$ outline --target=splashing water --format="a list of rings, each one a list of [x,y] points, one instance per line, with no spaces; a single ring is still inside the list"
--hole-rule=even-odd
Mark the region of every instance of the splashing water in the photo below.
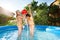
[[[52,29],[45,31],[44,28],[42,32],[40,29],[35,28],[34,31],[35,29],[34,36],[34,40],[60,40],[60,34],[59,36],[60,32],[59,30],[56,31],[55,29],[53,30],[54,29],[50,30]],[[2,31],[0,29],[0,40],[17,40],[18,36],[18,30],[11,29],[9,30],[10,29]],[[30,40],[29,35],[30,37],[29,31],[29,27],[27,32],[27,27],[25,27],[22,32],[21,36],[21,40]],[[28,33],[28,34],[27,35],[27,33]]]

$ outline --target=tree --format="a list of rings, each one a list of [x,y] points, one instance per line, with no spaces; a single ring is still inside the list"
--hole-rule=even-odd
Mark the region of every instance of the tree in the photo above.
[[[4,25],[8,24],[8,21],[15,18],[12,17],[9,17],[3,14],[0,14],[0,25]]]
[[[49,25],[60,26],[60,20],[59,22],[60,19],[59,15],[60,17],[59,13],[60,15],[60,10],[59,5],[54,5],[56,4],[49,6],[49,12],[50,16],[48,16],[48,21]]]
[[[35,10],[36,11],[36,15],[34,16],[34,20],[35,24],[42,25],[47,25],[48,23],[47,24],[48,17],[47,16],[48,10],[48,6],[46,2],[39,5],[40,6],[36,5],[39,3],[33,0],[33,2],[31,2],[32,8],[31,6],[32,12],[32,14]],[[28,11],[29,10],[27,6],[25,7]]]
[[[49,12],[55,14],[53,13],[57,13],[59,10],[59,6],[55,5],[49,7]]]
[[[32,11],[36,10],[38,6],[36,5],[39,3],[33,0],[31,3],[31,7]],[[24,7],[28,10],[29,10],[28,6]]]
[[[38,6],[36,5],[39,3],[33,0],[33,2],[31,2],[32,7],[31,8],[33,11],[37,9]]]
[[[45,3],[47,2],[43,3],[39,5],[39,9],[47,9],[48,7],[47,3]]]
[[[48,18],[47,16],[48,12],[48,8],[47,3],[43,3],[39,5],[36,11],[37,12],[35,16],[34,15],[34,20],[35,24],[43,25],[47,25],[48,23],[47,24]]]

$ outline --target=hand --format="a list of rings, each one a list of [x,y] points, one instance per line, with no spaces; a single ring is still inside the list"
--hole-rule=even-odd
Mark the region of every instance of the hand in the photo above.
[[[28,7],[31,8],[31,4],[28,4]]]

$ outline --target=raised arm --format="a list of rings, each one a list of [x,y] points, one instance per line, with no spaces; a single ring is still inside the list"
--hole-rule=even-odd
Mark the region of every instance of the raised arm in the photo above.
[[[29,14],[32,16],[31,4],[28,5],[29,9]]]

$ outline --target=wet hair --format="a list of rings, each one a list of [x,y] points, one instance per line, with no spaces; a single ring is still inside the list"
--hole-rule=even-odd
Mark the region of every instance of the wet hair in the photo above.
[[[16,12],[16,16],[20,16],[20,11],[18,9]]]
[[[31,17],[31,15],[30,14],[26,14],[26,17]]]
[[[17,10],[16,13],[21,11]]]

